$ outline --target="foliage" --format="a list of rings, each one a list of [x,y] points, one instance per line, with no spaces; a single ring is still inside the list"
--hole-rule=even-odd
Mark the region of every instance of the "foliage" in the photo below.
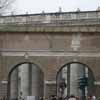
[[[0,0],[0,15],[7,11],[7,9],[8,11],[11,5],[14,0]]]

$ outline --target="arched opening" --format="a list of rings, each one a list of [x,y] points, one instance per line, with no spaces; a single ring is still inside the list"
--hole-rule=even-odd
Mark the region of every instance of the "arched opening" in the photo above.
[[[8,77],[8,85],[7,96],[8,100],[22,100],[30,98],[36,99],[40,97],[43,97],[44,93],[44,76],[42,70],[41,71],[40,67],[33,63],[29,62],[22,62],[24,63],[20,63],[14,66],[10,71]]]
[[[93,73],[89,67],[85,64],[78,62],[73,62],[66,64],[60,68],[60,69],[57,74],[56,78],[57,86],[57,96],[59,97],[63,97],[63,98],[71,96],[69,95],[74,95],[78,97],[83,100],[85,100],[87,96],[94,94],[94,89],[95,91],[94,85],[94,81],[95,81]]]

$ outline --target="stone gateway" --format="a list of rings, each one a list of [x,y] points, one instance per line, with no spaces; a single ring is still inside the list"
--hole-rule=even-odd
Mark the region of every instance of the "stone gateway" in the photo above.
[[[84,95],[86,96],[90,95],[94,95],[98,98],[100,98],[100,41],[100,11],[78,11],[76,12],[62,12],[50,13],[32,14],[4,16],[0,16],[0,98],[8,97],[13,100],[16,99],[21,99],[26,98],[29,96],[34,96],[34,98],[42,97],[43,96],[48,97],[52,95],[66,96],[69,95],[74,94],[81,97]],[[85,86],[83,90],[78,87],[80,87],[79,83],[79,79],[85,75],[88,79],[89,86]],[[65,83],[67,85],[61,85]]]

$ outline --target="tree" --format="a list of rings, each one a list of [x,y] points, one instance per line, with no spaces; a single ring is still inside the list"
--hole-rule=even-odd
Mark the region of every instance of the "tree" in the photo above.
[[[8,10],[14,0],[0,0],[0,15],[4,13],[4,12]]]

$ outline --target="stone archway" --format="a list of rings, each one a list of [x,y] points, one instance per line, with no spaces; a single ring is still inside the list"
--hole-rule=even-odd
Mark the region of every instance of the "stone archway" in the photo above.
[[[27,97],[28,96],[34,96],[36,99],[36,97],[40,97],[41,95],[41,98],[44,94],[44,74],[40,67],[37,65],[31,62],[21,62],[23,63],[16,64],[10,71],[8,75],[8,81],[7,92],[7,96],[8,100],[23,99]]]
[[[57,73],[56,79],[57,85],[57,96],[60,97],[64,97],[68,96],[73,95],[77,96],[82,99],[86,99],[83,97],[94,94],[94,89],[95,91],[94,85],[94,81],[95,81],[93,73],[91,69],[85,64],[78,62],[71,62],[69,63],[68,63],[62,66]],[[82,78],[85,77],[88,79],[87,82],[88,83],[84,88],[84,92],[81,87],[80,89],[80,79],[84,79]]]

